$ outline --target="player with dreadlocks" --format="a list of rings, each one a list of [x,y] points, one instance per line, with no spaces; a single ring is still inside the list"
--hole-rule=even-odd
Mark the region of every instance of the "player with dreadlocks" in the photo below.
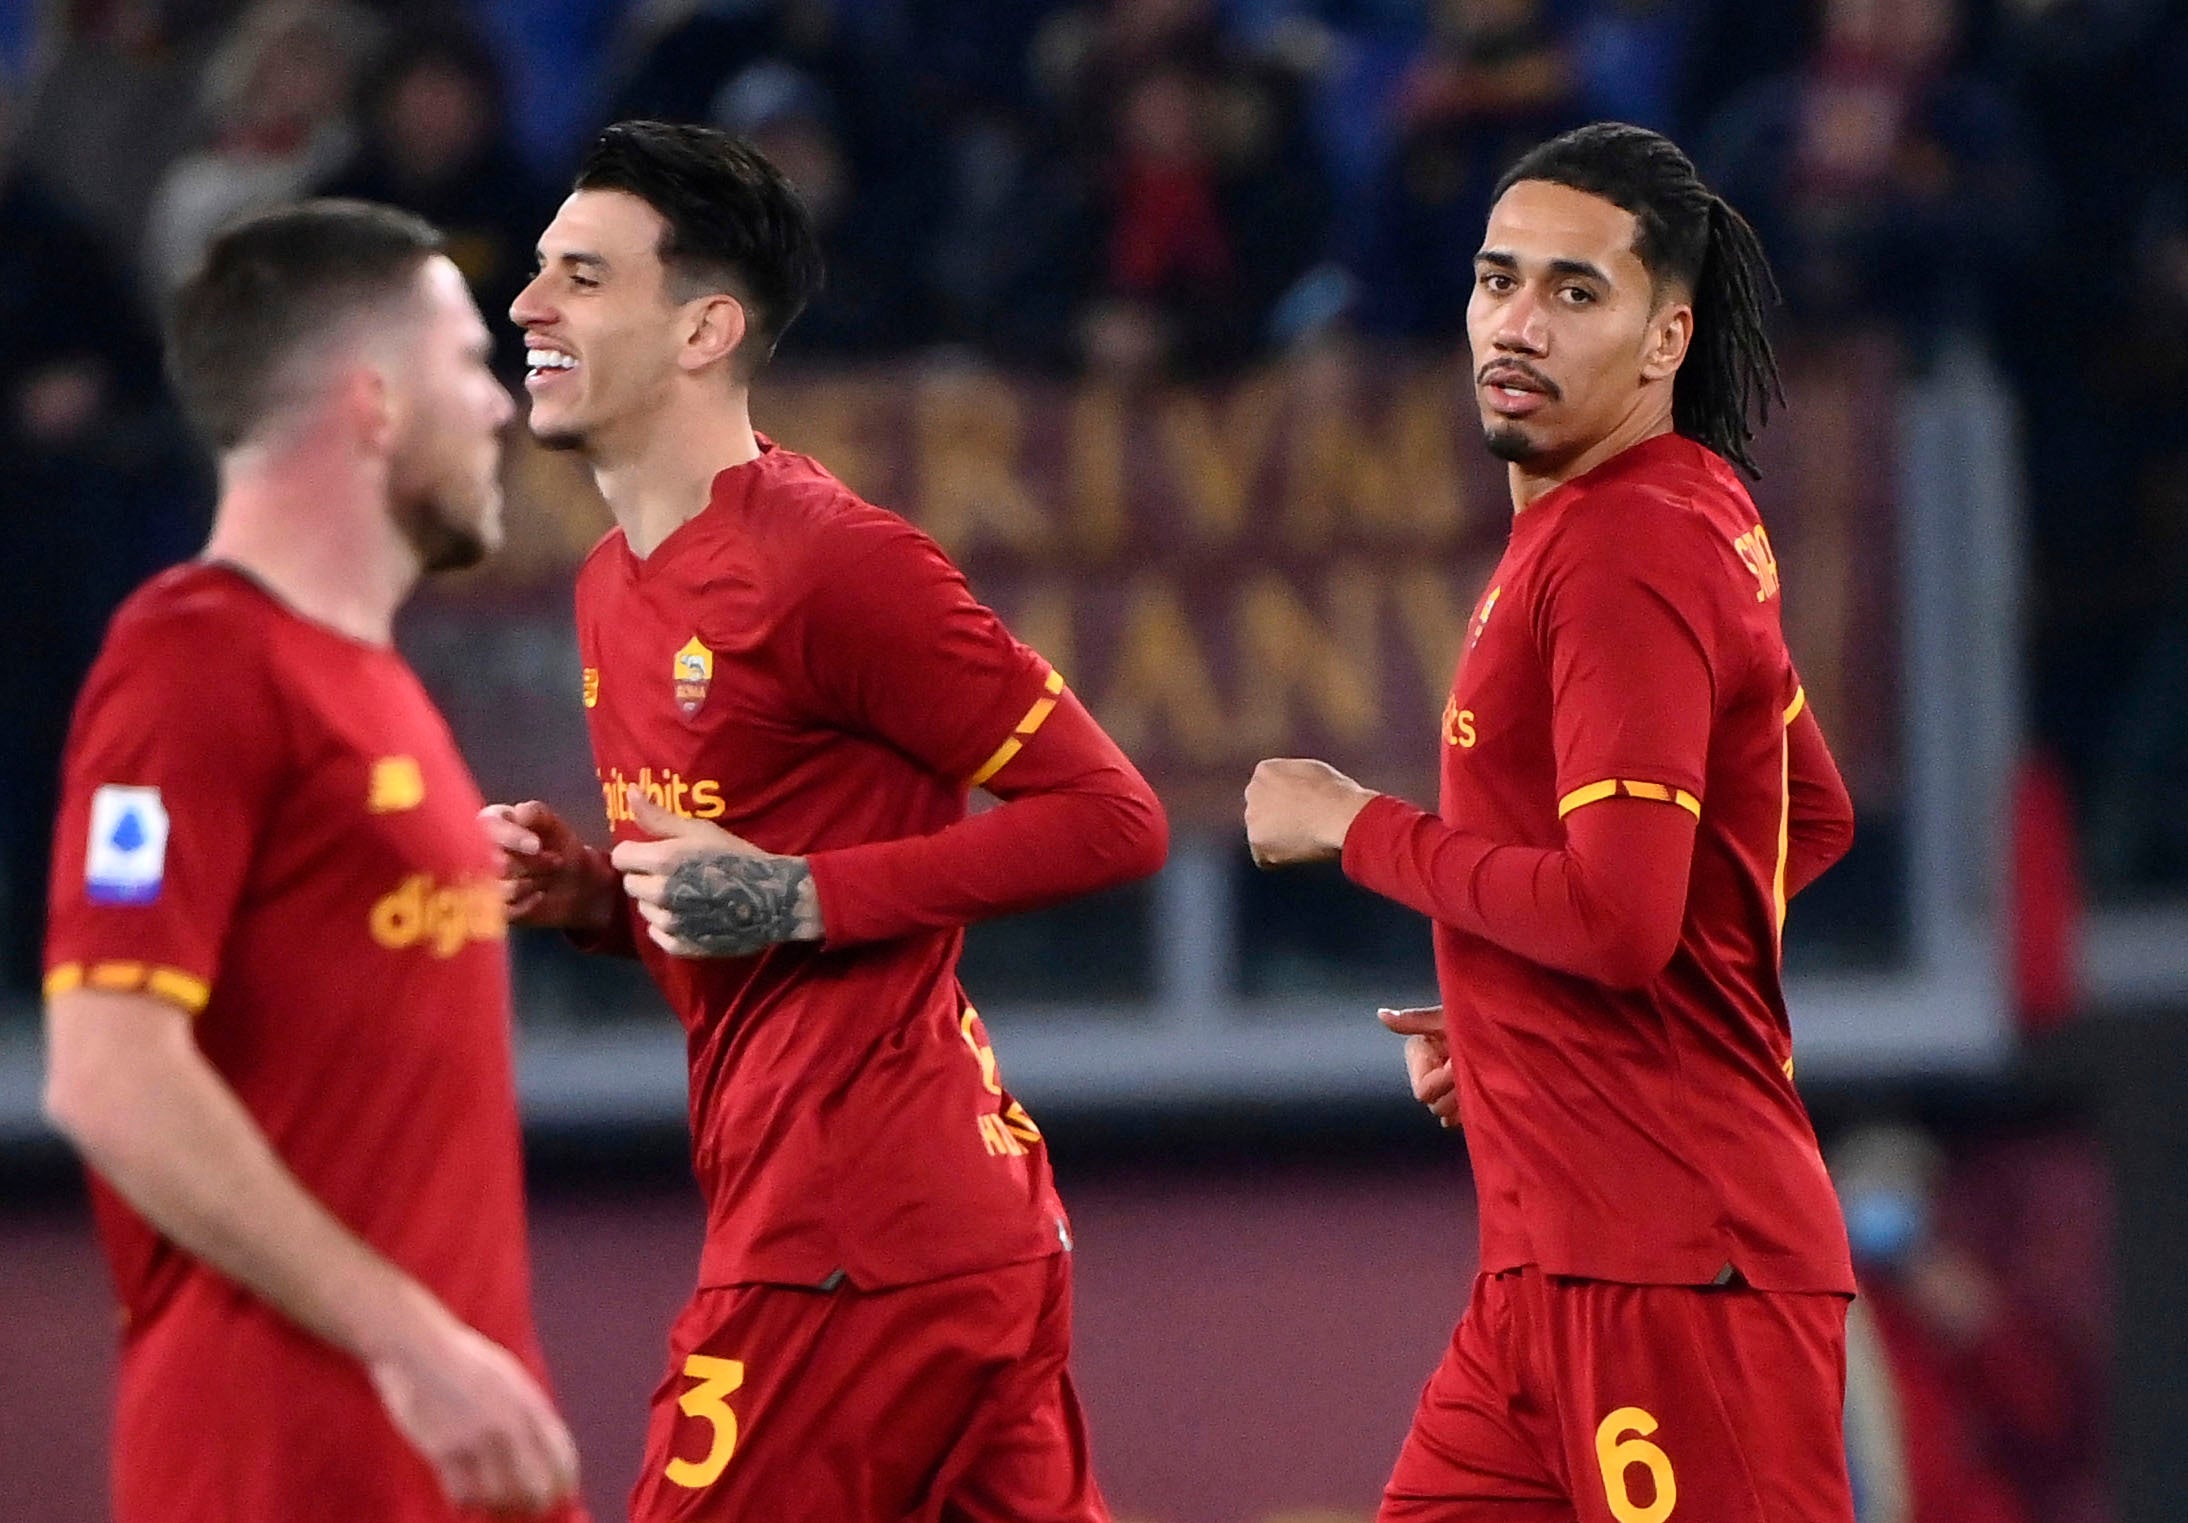
[[[1479,1202],[1481,1274],[1447,1355],[1427,1385],[1383,1502],[1383,1523],[1700,1523],[1852,1523],[1841,1423],[1849,1255],[1837,1203],[1799,1096],[1779,974],[1785,904],[1851,843],[1852,809],[1782,640],[1778,563],[1735,466],[1753,472],[1748,446],[1779,386],[1763,321],[1775,288],[1754,233],[1665,138],[1630,126],[1598,123],[1537,147],[1503,178],[1479,253],[1468,321],[1477,402],[1489,450],[1508,463],[1514,518],[1509,547],[1473,611],[1443,724],[1439,813],[1371,792],[1317,761],[1264,761],[1245,797],[1248,840],[1264,867],[1339,857],[1352,880],[1432,918],[1443,1007],[1382,1015],[1402,1035],[1416,1096],[1467,1131]]]

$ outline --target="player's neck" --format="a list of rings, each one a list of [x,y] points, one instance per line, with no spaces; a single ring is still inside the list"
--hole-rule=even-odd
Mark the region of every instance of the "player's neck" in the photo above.
[[[421,574],[417,554],[399,532],[389,511],[384,464],[308,447],[246,447],[222,459],[220,499],[203,559],[234,564],[300,616],[364,643],[391,644],[393,617]]]
[[[675,530],[707,507],[714,478],[722,471],[755,460],[761,452],[749,418],[748,392],[740,389],[725,396],[690,395],[635,419],[625,436],[599,439],[589,451],[597,484],[634,554],[644,560]]]
[[[1549,492],[1598,468],[1644,441],[1673,431],[1673,418],[1668,402],[1664,406],[1636,410],[1596,442],[1580,452],[1552,463],[1531,461],[1511,463],[1508,471],[1514,514],[1521,513]]]

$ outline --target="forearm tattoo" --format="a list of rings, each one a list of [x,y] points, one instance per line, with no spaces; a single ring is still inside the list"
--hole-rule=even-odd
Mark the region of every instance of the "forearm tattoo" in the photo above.
[[[670,872],[663,905],[672,913],[671,933],[708,956],[749,956],[776,944],[818,936],[809,868],[803,858],[722,853],[688,857]]]

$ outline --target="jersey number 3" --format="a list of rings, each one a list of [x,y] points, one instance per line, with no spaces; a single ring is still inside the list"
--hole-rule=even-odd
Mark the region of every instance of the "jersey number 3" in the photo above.
[[[1603,1419],[1595,1434],[1596,1451],[1609,1508],[1617,1523],[1666,1523],[1676,1506],[1677,1490],[1670,1459],[1663,1449],[1647,1439],[1659,1427],[1656,1419],[1644,1409],[1629,1406],[1616,1409]],[[1646,1470],[1652,1483],[1653,1499],[1644,1504],[1636,1500],[1630,1485],[1630,1470],[1636,1466]]]
[[[665,1469],[666,1478],[676,1485],[692,1489],[708,1487],[723,1473],[736,1449],[739,1431],[737,1418],[726,1399],[740,1389],[746,1376],[744,1362],[692,1353],[684,1362],[683,1373],[700,1382],[679,1398],[678,1406],[686,1416],[708,1422],[713,1434],[706,1454],[696,1462],[672,1457]]]

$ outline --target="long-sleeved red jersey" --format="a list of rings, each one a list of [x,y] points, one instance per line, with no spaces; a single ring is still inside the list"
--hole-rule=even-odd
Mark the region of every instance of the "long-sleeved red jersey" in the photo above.
[[[956,975],[965,923],[1065,899],[1153,872],[1166,850],[1166,825],[1154,793],[1041,658],[1014,639],[929,538],[897,516],[864,503],[813,460],[763,440],[759,459],[719,474],[708,506],[641,560],[616,530],[591,555],[577,582],[577,621],[588,723],[605,802],[618,839],[635,838],[622,793],[634,784],[671,811],[714,821],[766,850],[809,858],[828,939],[730,960],[670,957],[628,917],[617,930],[641,956],[687,1030],[695,1169],[709,1208],[699,1283],[905,1285],[1041,1257],[1069,1244],[1039,1128],[1002,1086],[994,1051]],[[968,818],[968,790],[977,784],[1007,802]]]
[[[1710,1283],[1734,1272],[1764,1290],[1852,1292],[1846,1235],[1811,1125],[1792,1083],[1792,1040],[1779,977],[1785,900],[1846,850],[1852,812],[1781,637],[1777,564],[1749,496],[1725,462],[1672,433],[1642,443],[1527,507],[1474,614],[1444,722],[1440,819],[1389,797],[1372,801],[1348,833],[1343,864],[1356,881],[1432,916],[1447,1030],[1479,1195],[1484,1271],[1534,1264],[1547,1273],[1634,1283]]]

